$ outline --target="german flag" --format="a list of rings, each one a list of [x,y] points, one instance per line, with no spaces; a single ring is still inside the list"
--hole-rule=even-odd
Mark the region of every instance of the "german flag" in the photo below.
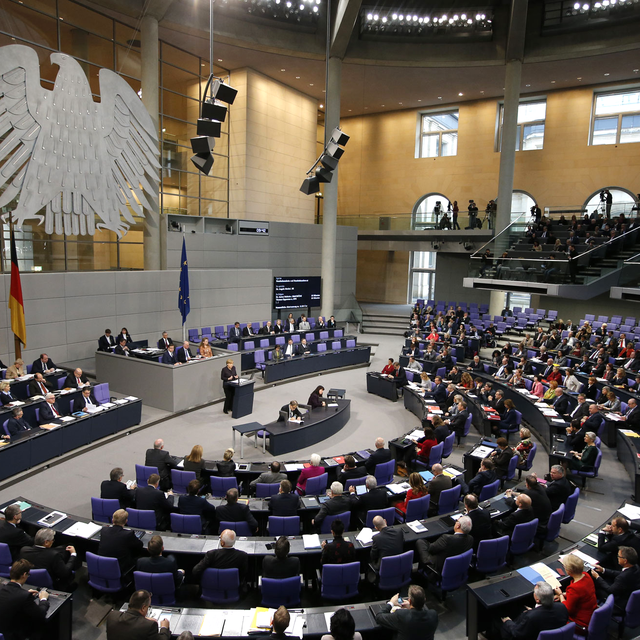
[[[26,346],[26,330],[24,308],[23,297],[14,235],[13,228],[11,228],[10,236],[11,256],[11,281],[9,302],[8,306],[11,312],[11,330],[24,346]]]

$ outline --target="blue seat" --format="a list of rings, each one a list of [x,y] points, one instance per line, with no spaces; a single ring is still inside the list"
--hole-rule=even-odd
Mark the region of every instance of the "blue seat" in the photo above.
[[[10,578],[10,571],[12,563],[12,558],[11,553],[9,547],[6,543],[0,543],[0,576],[6,578]]]
[[[396,514],[395,507],[390,507],[383,509],[371,510],[367,511],[365,526],[373,529],[373,521],[374,517],[379,516],[385,519],[388,525],[392,525],[395,521],[395,516]]]
[[[598,476],[599,469],[602,461],[602,453],[599,447],[597,450],[597,456],[594,464],[593,471],[570,470],[572,474],[582,478],[582,487],[585,488],[587,478],[594,478]]]
[[[158,468],[153,466],[147,466],[135,464],[136,478],[136,482],[138,486],[142,487],[147,485],[148,478],[153,474],[159,474]]]
[[[285,340],[284,336],[276,336],[275,340],[275,344],[278,345],[284,346],[285,344]]]
[[[238,343],[234,342],[235,343],[228,343],[227,348],[227,350],[235,351],[239,351],[239,348]]]
[[[168,606],[176,604],[175,585],[174,577],[172,573],[150,573],[134,571],[134,581],[136,590],[146,590],[152,594],[151,604],[154,606]]]
[[[511,555],[520,555],[525,553],[532,549],[534,545],[534,540],[539,522],[538,518],[534,518],[531,522],[516,525],[511,536],[510,551]]]
[[[345,531],[349,530],[351,512],[349,511],[338,513],[338,514],[328,516],[323,519],[321,526],[321,533],[325,534],[330,533],[332,523],[336,520],[340,520],[343,522]]]
[[[286,517],[278,516],[269,516],[268,521],[268,528],[269,536],[275,537],[286,536],[295,536],[300,534],[300,516],[290,516]]]
[[[430,504],[430,495],[428,494],[424,496],[410,500],[407,504],[406,513],[404,514],[396,512],[396,519],[401,522],[403,521],[410,522],[418,520],[422,520],[427,518]]]
[[[305,495],[317,495],[324,494],[327,488],[328,482],[328,474],[326,472],[318,476],[308,479],[305,486]]]
[[[215,335],[216,339],[224,339],[227,335],[227,334],[224,329],[224,326],[220,325],[214,327]]]
[[[467,582],[469,569],[474,550],[470,549],[462,554],[449,557],[445,560],[443,567],[441,576],[437,583],[440,588],[443,595],[448,592],[456,590],[462,586]]]
[[[140,510],[132,508],[126,508],[129,515],[127,524],[131,527],[150,530],[156,530],[156,518],[154,510]]]
[[[624,613],[621,615],[613,615],[613,619],[618,625],[618,637],[622,638],[626,627],[634,629],[640,626],[640,589],[632,592],[627,602]]]
[[[270,342],[268,338],[262,338],[264,339],[260,339],[259,344],[260,348],[265,349],[263,348],[267,348],[270,346]]]
[[[237,479],[234,477],[226,477],[210,476],[211,492],[212,496],[217,497],[225,497],[228,490],[233,488],[238,489]]]
[[[573,640],[576,626],[574,622],[569,622],[569,623],[558,629],[543,631],[539,633],[537,640]]]
[[[96,400],[99,404],[103,404],[110,401],[109,383],[102,383],[94,386],[93,390]]]
[[[229,529],[235,531],[237,536],[249,537],[253,535],[253,533],[250,528],[248,522],[244,521],[235,522],[227,521],[220,521],[219,526],[219,533],[222,533],[224,530]]]
[[[607,598],[604,604],[600,605],[593,613],[587,629],[587,640],[598,640],[607,638],[609,625],[611,621],[613,613],[614,597],[612,593]]]
[[[111,522],[111,518],[114,512],[120,509],[120,504],[118,499],[104,499],[91,497],[92,519],[98,522],[110,524]]]
[[[347,339],[346,342],[346,348],[351,349],[355,348],[356,346],[356,340],[354,339]]]
[[[256,498],[264,498],[273,496],[279,493],[280,483],[256,483]]]
[[[171,531],[175,533],[194,534],[202,534],[202,521],[200,515],[185,515],[174,513],[170,513],[171,525]]]
[[[298,575],[293,577],[284,579],[278,579],[262,578],[262,584],[261,588],[262,598],[262,606],[270,607],[276,609],[281,606],[292,607],[300,604],[301,588],[301,581]]]
[[[438,505],[438,515],[446,514],[456,510],[461,494],[461,485],[457,485],[449,489],[445,490],[440,493]]]
[[[240,590],[239,571],[237,568],[227,569],[219,569],[207,568],[204,572],[201,581],[201,587],[202,591],[201,596],[203,599],[216,604],[226,604],[240,601]]]
[[[386,592],[397,592],[403,587],[407,585],[411,582],[411,577],[414,551],[413,550],[394,556],[388,556],[381,559],[378,577],[378,586],[381,591]]]
[[[246,350],[253,350],[255,347],[255,342],[253,341],[246,341],[245,343],[244,341],[244,345],[243,349]]]
[[[342,345],[340,341],[332,341],[331,344],[331,349],[334,350],[338,350],[342,348]]]
[[[442,453],[442,458],[444,459],[448,458],[451,454],[453,449],[455,438],[455,433],[451,433],[450,435],[446,437],[444,441],[444,445]]]
[[[378,485],[383,485],[388,484],[393,482],[394,476],[395,464],[395,460],[390,460],[390,461],[383,463],[378,464],[375,466],[374,475],[377,481]]]
[[[87,551],[86,556],[88,576],[88,584],[93,588],[103,593],[116,593],[122,590],[121,574],[118,560],[114,558],[100,556]]]
[[[188,485],[191,481],[196,479],[196,473],[192,471],[185,471],[174,469],[171,470],[171,475],[173,490],[176,493],[186,494]]]
[[[501,484],[501,488],[503,488],[506,481],[511,480],[515,477],[516,468],[519,460],[519,458],[515,453],[509,461],[508,469],[506,475],[499,477]]]
[[[346,492],[347,491],[349,487],[365,486],[366,482],[367,476],[364,476],[360,478],[354,478],[348,479],[344,488]]]
[[[31,569],[29,573],[29,584],[30,584],[39,588],[53,588],[53,582],[49,573],[46,569]]]
[[[319,343],[317,346],[317,351],[318,353],[327,351],[327,347],[326,343]]]
[[[198,329],[189,329],[188,332],[188,340],[191,342],[197,342],[199,338],[199,334]]]
[[[343,330],[341,329],[335,329],[334,332],[334,337],[337,338],[342,338],[344,334]]]
[[[568,524],[574,518],[577,505],[580,493],[580,489],[576,487],[571,495],[567,499],[564,506],[565,506],[564,515],[562,520],[564,524]]]
[[[415,465],[417,469],[425,469],[431,470],[434,464],[439,464],[442,460],[442,453],[444,446],[444,441],[437,445],[433,446],[430,451],[429,456],[429,460],[426,462],[424,462],[417,457],[415,461]]]
[[[496,496],[500,485],[500,479],[498,479],[493,482],[488,484],[483,487],[478,498],[478,502],[482,502]]]
[[[502,569],[506,564],[506,558],[509,547],[509,536],[504,536],[497,538],[480,541],[477,550],[475,567],[478,572],[485,574],[495,573]]]
[[[548,521],[546,532],[544,539],[545,542],[550,542],[559,537],[565,508],[564,504],[561,504],[558,509],[551,514]]]
[[[321,585],[321,595],[323,599],[337,601],[342,601],[357,596],[359,592],[358,588],[360,577],[360,563],[358,562],[343,564],[329,564],[323,565],[320,581]]]

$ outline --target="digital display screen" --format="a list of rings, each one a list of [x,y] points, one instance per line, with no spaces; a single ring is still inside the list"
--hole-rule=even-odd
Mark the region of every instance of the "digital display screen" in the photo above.
[[[274,309],[285,309],[315,307],[321,306],[321,276],[314,276],[310,277],[274,277]]]

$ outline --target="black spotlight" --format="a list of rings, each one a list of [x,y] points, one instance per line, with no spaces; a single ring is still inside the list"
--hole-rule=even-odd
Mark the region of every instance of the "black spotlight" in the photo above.
[[[332,179],[333,175],[332,171],[321,166],[316,168],[315,174],[317,179],[320,183],[330,183]]]
[[[326,149],[325,153],[330,156],[338,160],[341,158],[344,153],[344,149],[340,148],[335,142],[329,142]]]
[[[325,153],[320,158],[320,163],[327,169],[331,171],[335,170],[338,165],[338,160],[335,158]]]
[[[194,154],[204,154],[211,153],[215,146],[215,138],[206,136],[198,136],[191,139],[192,150]]]
[[[221,122],[212,120],[208,120],[200,118],[197,122],[197,132],[198,136],[203,136],[214,137],[216,138],[221,136]]]
[[[318,193],[320,190],[320,183],[318,177],[312,176],[314,177],[308,177],[304,180],[302,185],[300,191],[307,195]]]
[[[218,101],[224,102],[230,105],[233,104],[237,94],[237,90],[223,83],[223,80],[218,79],[213,83],[212,94]]]
[[[197,154],[191,157],[191,160],[195,167],[204,174],[208,176],[214,162],[214,159],[211,153],[204,154]]]
[[[305,180],[300,190],[304,193],[309,194],[319,192],[319,183],[331,183],[333,176],[333,171],[337,168],[339,159],[343,155],[344,151],[341,147],[347,144],[350,137],[338,128],[334,128],[330,140],[327,144],[323,152],[308,172]],[[315,169],[315,176],[312,175]]]
[[[221,122],[225,121],[227,113],[227,107],[221,104],[218,104],[215,100],[207,99],[202,103],[202,118],[209,120],[216,120]]]

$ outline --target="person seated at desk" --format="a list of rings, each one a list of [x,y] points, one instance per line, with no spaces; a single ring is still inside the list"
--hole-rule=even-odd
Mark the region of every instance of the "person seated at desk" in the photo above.
[[[103,336],[100,337],[98,341],[98,351],[105,352],[111,352],[116,345],[117,344],[115,339],[112,335],[111,329],[106,329]]]
[[[629,398],[627,402],[628,406],[626,411],[622,417],[620,418],[626,423],[626,427],[636,431],[636,432],[640,431],[640,411],[638,408],[638,401],[634,398]]]
[[[297,344],[296,346],[291,338],[288,341],[284,351],[284,357],[288,359],[288,358],[292,358],[293,356],[297,355]]]
[[[430,423],[434,431],[434,435],[438,444],[444,441],[451,433],[447,424],[439,417],[441,416],[434,415]],[[422,420],[423,428],[430,425],[428,420]]]
[[[277,344],[272,352],[272,355],[271,360],[274,362],[279,362],[283,360],[284,358],[284,353],[282,349],[280,344]]]
[[[157,620],[147,617],[151,606],[151,592],[140,590],[133,593],[131,597],[126,611],[112,610],[107,617],[107,640],[136,640],[140,639],[159,640],[169,640],[171,636],[169,619],[164,619],[159,626]]]
[[[321,464],[321,456],[315,453],[310,456],[310,466],[302,469],[298,478],[296,490],[301,495],[305,494],[306,483],[309,478],[316,477],[325,473],[325,469]],[[281,410],[287,410],[286,406]],[[297,402],[296,407],[297,409]]]
[[[312,409],[321,407],[326,406],[326,402],[322,398],[325,388],[319,384],[309,397],[307,404],[311,406]]]
[[[115,348],[114,353],[117,355],[129,357],[131,356],[130,350],[127,344],[125,339],[121,339],[118,344]]]
[[[520,492],[531,499],[531,507],[535,518],[538,518],[539,522],[538,529],[540,533],[546,532],[546,528],[550,516],[552,512],[551,504],[545,490],[538,481],[535,474],[528,474],[525,479],[525,488]],[[505,502],[510,508],[514,506],[515,502],[512,496],[512,489],[507,489],[505,493],[506,498]]]
[[[233,327],[229,328],[228,338],[228,342],[235,343],[239,343],[242,335],[242,331],[240,328],[240,322],[235,322]]]
[[[408,364],[406,368],[407,370],[420,373],[422,372],[423,368],[422,364],[417,361],[416,361],[414,356],[410,356],[409,359]]]
[[[352,509],[358,516],[362,522],[366,521],[366,515],[368,511],[373,510],[384,509],[388,507],[388,495],[386,487],[377,487],[377,479],[372,475],[368,475],[365,482],[366,492],[358,496],[355,486],[349,486],[348,488],[352,505]]]
[[[153,449],[147,449],[145,456],[145,466],[152,466],[157,468],[160,476],[160,487],[163,491],[167,491],[172,487],[171,470],[180,468],[168,452],[164,450],[164,442],[161,438],[154,441]]]
[[[236,468],[236,463],[232,460],[235,453],[234,448],[227,448],[223,454],[223,460],[217,462],[218,476],[223,477],[230,477],[234,476]]]
[[[589,403],[586,402],[586,397],[584,393],[580,393],[577,397],[577,405],[572,409],[570,413],[566,414],[565,417],[572,421],[575,419],[580,420],[583,418],[588,417],[589,413]]]
[[[205,463],[203,459],[203,447],[200,445],[194,445],[190,453],[184,458],[183,467],[183,471],[193,471],[196,475],[196,479],[204,485],[206,484],[202,476],[202,472],[205,467]]]
[[[508,382],[511,386],[518,388],[525,388],[525,379],[523,375],[523,370],[520,368],[518,368],[509,379]]]
[[[509,374],[510,364],[508,356],[503,356],[501,363],[498,369],[494,375],[495,378],[500,379],[507,379]]]
[[[331,530],[333,537],[332,541],[324,540],[322,544],[321,565],[330,564],[344,564],[356,561],[355,547],[352,542],[347,541],[343,538],[344,528],[344,523],[339,519],[335,519],[331,524]]]
[[[376,615],[376,623],[383,628],[391,630],[394,634],[394,640],[414,640],[418,637],[422,640],[433,640],[437,629],[439,620],[437,612],[427,608],[425,591],[422,587],[413,584],[408,587],[408,596],[401,605],[399,601],[399,594],[395,594],[382,608]],[[393,607],[399,608],[392,612]]]
[[[76,368],[73,373],[68,374],[65,380],[63,387],[66,388],[81,389],[91,385],[87,377],[83,372],[81,368]]]
[[[324,329],[326,328],[326,324],[324,319],[323,316],[318,316],[318,318],[316,324],[314,328],[317,329]]]
[[[96,410],[100,405],[96,399],[90,386],[88,386],[83,388],[80,396],[74,400],[73,411],[77,412],[81,411],[90,413]]]
[[[473,548],[473,539],[470,534],[472,530],[472,520],[467,516],[462,516],[456,520],[452,534],[444,534],[432,543],[420,538],[416,543],[416,550],[419,560],[419,565],[423,568],[430,568],[439,576],[441,576],[444,563],[447,558],[461,554]]]
[[[582,386],[582,384],[575,375],[574,370],[570,368],[566,370],[566,376],[564,381],[564,385],[568,392],[579,392]]]
[[[450,419],[445,420],[445,424],[447,424],[452,432],[454,432],[459,435],[463,435],[467,419],[469,415],[466,402],[462,399],[457,405],[458,412]]]
[[[302,414],[298,408],[298,404],[296,400],[291,400],[288,405],[281,407],[279,416],[277,421],[280,422],[286,421],[282,414],[282,413],[286,413],[288,421],[302,421]]]
[[[405,500],[403,503],[399,503],[395,506],[397,513],[406,514],[407,507],[410,500],[420,498],[426,496],[428,492],[427,488],[421,475],[416,472],[412,472],[409,476],[409,480],[410,488],[407,492]]]
[[[185,571],[177,568],[177,561],[173,555],[163,556],[164,549],[163,540],[160,535],[153,535],[149,541],[147,547],[149,557],[142,557],[137,560],[136,566],[136,570],[145,573],[169,573],[173,575],[175,587],[179,588],[184,579]]]
[[[467,488],[463,483],[463,493],[470,493],[479,496],[483,487],[494,482],[497,478],[493,461],[489,457],[482,459],[478,473],[473,477]]]
[[[132,484],[132,489],[128,489],[126,484],[121,481],[124,476],[123,468],[116,467],[110,471],[110,479],[102,481],[101,485],[100,494],[100,499],[118,499],[121,509],[125,509],[131,507],[135,504],[135,492],[136,484]]]
[[[570,620],[583,630],[587,628],[591,619],[593,612],[597,607],[597,602],[594,582],[584,570],[584,560],[570,552],[560,560],[568,575],[572,578],[572,582],[566,587],[565,594],[560,587],[555,589],[555,594],[567,609]]]
[[[527,523],[534,519],[534,515],[531,506],[531,498],[523,493],[516,496],[514,503],[517,509],[502,520],[494,522],[494,529],[497,536],[501,536],[506,535],[511,536],[516,525]]]
[[[45,402],[39,405],[39,421],[40,425],[50,423],[53,421],[59,420],[63,415],[55,403],[55,397],[53,393],[47,393],[45,397]]]
[[[563,389],[560,387],[555,388],[555,398],[552,400],[551,405],[560,415],[564,415],[568,412],[570,404],[569,396],[565,394]]]
[[[213,356],[212,348],[211,348],[208,337],[203,337],[198,347],[198,353],[200,357],[205,358],[209,358]]]
[[[361,478],[367,475],[367,472],[364,466],[357,466],[355,458],[351,455],[347,455],[344,459],[344,465],[336,480],[345,487],[349,488],[349,481],[353,479]]]
[[[406,354],[407,355],[411,358],[411,357],[416,358],[420,358],[422,354],[422,353],[417,342],[410,345]]]
[[[267,322],[263,327],[259,329],[258,334],[259,335],[264,335],[266,336],[271,335],[275,333],[271,321],[267,321]]]
[[[7,425],[8,435],[4,434],[2,436],[3,439],[11,439],[15,436],[25,431],[31,430],[32,428],[23,416],[23,411],[21,407],[17,407],[12,410],[12,416],[8,421]]]
[[[610,595],[614,595],[614,616],[624,616],[628,600],[633,592],[640,589],[640,570],[638,566],[638,554],[634,548],[626,546],[619,546],[617,554],[617,559],[621,570],[607,569],[597,564],[590,573],[594,580],[597,599],[602,602]]]
[[[418,459],[422,462],[428,462],[430,454],[431,448],[439,444],[436,438],[435,434],[431,425],[428,424],[423,426],[423,430],[424,436],[415,441],[415,448],[409,448],[406,462],[410,464],[416,459]]]
[[[583,354],[581,363],[575,369],[581,373],[587,374],[591,372],[592,365],[589,359],[589,354]]]
[[[98,555],[108,557],[117,558],[122,574],[129,572],[134,566],[135,558],[139,555],[143,548],[143,542],[135,534],[134,530],[124,528],[128,520],[128,512],[123,509],[118,509],[112,516],[112,525],[102,529],[98,549]]]
[[[118,344],[124,339],[127,344],[131,343],[132,342],[132,338],[128,331],[126,327],[122,327],[120,334],[117,336],[116,341]]]
[[[285,633],[291,622],[291,617],[287,609],[284,605],[281,605],[275,612],[271,621],[272,629],[271,635],[267,637],[267,640],[300,640],[299,637],[290,635]]]
[[[47,381],[46,381],[41,373],[36,373],[33,379],[29,382],[28,389],[29,396],[31,397],[39,395],[46,396],[47,393],[51,393],[53,389],[52,385]],[[0,383],[0,389],[2,389],[2,385]]]
[[[37,569],[46,569],[52,581],[54,589],[68,592],[75,590],[74,579],[74,571],[82,564],[78,559],[74,546],[58,547],[53,547],[56,532],[50,528],[41,528],[36,533],[33,546],[24,546],[20,551],[20,559],[28,561]]]
[[[462,373],[459,369],[457,365],[454,365],[449,372],[448,377],[453,385],[459,385],[462,378]],[[490,383],[487,383],[489,387],[491,387]]]
[[[491,460],[494,462],[496,469],[496,473],[499,478],[507,474],[510,460],[514,453],[513,449],[509,446],[506,438],[501,437],[496,440],[497,447],[490,455]]]
[[[278,318],[275,324],[272,329],[272,333],[277,335],[285,332],[285,329],[282,323],[282,320]]]
[[[511,399],[504,400],[504,413],[500,421],[492,425],[492,431],[495,435],[502,429],[508,431],[517,425],[518,416],[516,412],[515,405]]]
[[[8,545],[11,555],[14,560],[18,557],[20,549],[25,546],[33,545],[33,538],[30,536],[19,526],[22,519],[22,511],[18,505],[13,504],[6,507],[4,514],[4,520],[0,520],[0,542]]]
[[[438,508],[439,498],[442,491],[452,488],[452,479],[443,473],[443,466],[440,464],[436,464],[432,466],[431,471],[434,477],[427,483],[428,492],[430,496],[429,516],[435,516],[438,512]]]
[[[375,530],[380,532],[373,537],[370,556],[370,568],[377,574],[379,570],[382,558],[402,554],[404,550],[404,535],[402,527],[389,527],[387,521],[380,515],[374,517],[372,523]],[[375,575],[369,575],[369,582],[375,581]]]
[[[430,391],[432,387],[432,384],[428,374],[424,370],[420,375],[420,381],[418,384],[416,380],[416,383],[420,388],[424,389],[428,389]]]
[[[567,499],[574,492],[574,486],[565,476],[564,468],[560,465],[553,465],[547,478],[546,493],[551,505],[552,511],[556,511],[561,504],[565,504]]]
[[[280,483],[279,493],[271,497],[269,501],[269,509],[270,515],[281,517],[298,516],[299,496],[292,492],[292,484],[288,479],[284,479]]]
[[[611,567],[617,566],[617,551],[622,546],[630,546],[640,553],[640,540],[630,529],[629,521],[620,515],[612,519],[610,524],[606,525],[598,534],[598,550],[602,553],[608,555],[608,560],[604,563]]]
[[[497,625],[502,640],[537,640],[539,632],[557,629],[567,624],[569,617],[566,607],[561,602],[554,602],[554,592],[552,587],[544,581],[536,582],[533,593],[536,606],[532,608],[528,606],[514,621],[509,617],[501,617],[502,625]]]
[[[473,539],[473,545],[474,551],[477,551],[478,546],[481,541],[493,538],[491,514],[488,509],[483,509],[479,508],[477,495],[467,494],[464,498],[465,513],[470,519],[472,524],[471,531],[471,536]]]
[[[550,381],[548,389],[545,392],[542,399],[546,404],[551,404],[555,398],[555,392],[559,385],[557,381]]]
[[[296,323],[292,313],[290,313],[287,318],[285,322],[285,332],[290,333],[295,332],[296,330]]]
[[[136,509],[154,511],[156,520],[156,529],[163,531],[170,528],[170,512],[175,511],[173,494],[172,490],[168,490],[168,497],[163,491],[159,490],[160,476],[154,473],[149,476],[146,487],[138,487],[136,493]]]
[[[314,519],[310,522],[315,528],[318,533],[320,533],[323,521],[328,516],[334,515],[345,512],[350,512],[351,508],[351,502],[348,496],[344,494],[344,488],[342,484],[336,481],[331,484],[329,495],[330,499],[323,503]]]
[[[173,341],[168,335],[168,331],[162,331],[162,337],[158,340],[157,344],[157,348],[160,350],[161,349],[166,351],[170,345],[173,345]]]
[[[387,462],[391,460],[391,453],[389,449],[385,447],[385,443],[384,438],[378,437],[375,442],[375,450],[365,462],[364,466],[368,474],[374,475],[375,467],[379,464]]]
[[[527,461],[534,444],[532,440],[530,430],[524,427],[520,427],[519,433],[520,441],[516,447],[515,452],[519,458],[518,467],[525,465]]]
[[[621,403],[620,399],[616,397],[615,393],[611,391],[608,391],[606,397],[606,402],[604,399],[600,399],[600,404],[597,405],[598,409],[604,411],[614,413],[620,412],[621,407]]]
[[[335,317],[332,315],[328,321],[326,323],[327,328],[331,329],[335,329],[337,325],[336,322]]]
[[[226,496],[226,504],[216,507],[216,517],[218,522],[247,522],[251,531],[257,535],[258,529],[258,524],[251,512],[248,505],[238,503],[239,494],[238,489],[232,488],[227,491]]]
[[[303,315],[300,320],[299,324],[298,325],[298,330],[301,331],[310,331],[311,329],[310,323],[308,322],[307,317]]]
[[[44,589],[39,591],[23,589],[23,585],[28,581],[30,570],[35,567],[27,560],[18,560],[11,565],[8,582],[0,587],[0,631],[4,636],[5,640],[22,640],[26,638],[38,638],[45,637],[46,614],[49,608],[49,593]]]
[[[436,401],[441,407],[445,405],[447,397],[447,388],[443,382],[442,377],[435,375],[434,380],[435,386],[431,392],[425,394],[425,398],[430,398]]]
[[[190,344],[188,340],[183,342],[181,347],[176,350],[176,356],[178,361],[182,364],[187,363],[195,358],[194,357],[190,349]]]
[[[175,347],[172,343],[161,357],[160,362],[166,364],[174,366],[179,364],[175,352]]]
[[[388,359],[388,364],[382,369],[381,374],[384,375],[393,376],[395,368],[394,365],[394,361],[393,357]]]
[[[300,575],[301,571],[300,561],[298,557],[289,556],[290,548],[290,542],[286,536],[280,536],[275,543],[274,555],[268,555],[264,557],[262,564],[262,574],[263,578],[278,579],[283,579],[295,577]]]
[[[480,373],[484,373],[484,366],[480,360],[480,357],[477,355],[475,355],[471,363],[466,370]]]
[[[302,338],[301,342],[296,346],[295,351],[295,355],[301,356],[311,354],[310,346],[307,342],[306,338]]]
[[[6,372],[5,379],[15,379],[23,376],[27,374],[27,370],[26,366],[21,358],[17,358],[13,365],[9,366]]]
[[[570,458],[565,462],[571,470],[588,471],[592,471],[594,467],[598,450],[595,444],[596,436],[594,432],[590,431],[585,434],[584,439],[585,445],[584,449],[580,452],[573,450],[569,452],[573,457]]]
[[[249,337],[257,335],[256,331],[253,327],[251,322],[247,322],[246,328],[245,326],[242,331],[242,336],[245,337]]]
[[[33,362],[31,372],[33,374],[39,373],[43,374],[48,373],[52,373],[56,370],[56,366],[46,353],[42,353],[39,358]]]
[[[203,486],[199,480],[195,479],[190,481],[187,487],[187,495],[180,496],[178,500],[178,512],[183,515],[197,515],[201,517],[202,533],[210,533],[211,525],[215,519],[215,507],[207,501],[205,497],[199,495]]]
[[[280,462],[274,460],[269,466],[269,470],[261,473],[256,479],[250,482],[249,489],[249,494],[254,496],[258,483],[263,484],[272,484],[279,483],[283,480],[287,480],[286,474],[282,473]]]
[[[17,399],[11,392],[10,387],[11,387],[10,383],[6,381],[2,381],[0,384],[0,400],[2,403],[2,407],[13,402],[17,401]]]
[[[407,385],[408,382],[405,370],[400,364],[399,362],[394,362],[394,371],[393,376],[397,390]]]

